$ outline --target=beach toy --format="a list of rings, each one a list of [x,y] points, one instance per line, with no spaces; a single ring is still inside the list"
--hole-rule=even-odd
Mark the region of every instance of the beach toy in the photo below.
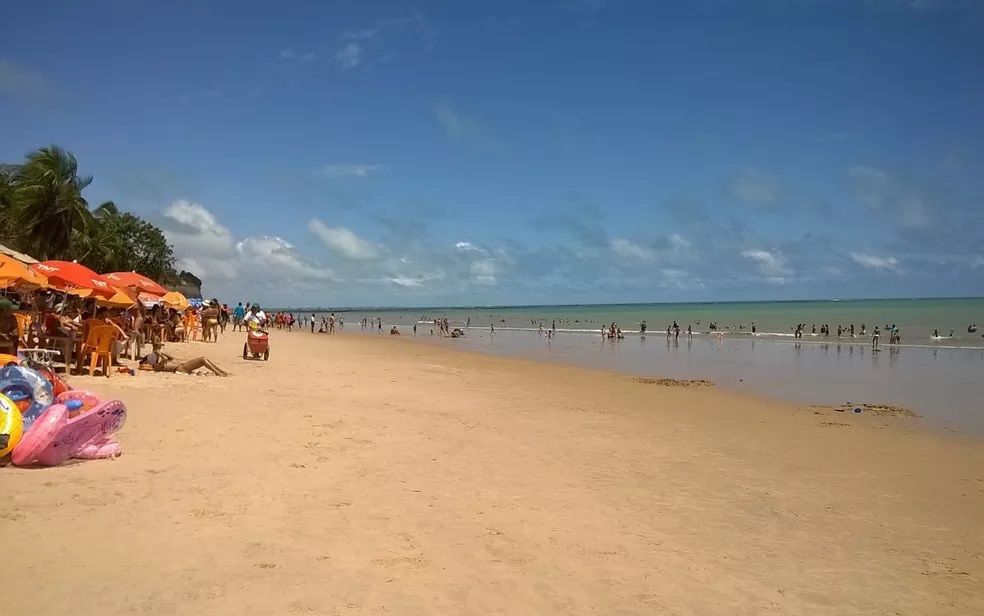
[[[0,354],[0,366],[5,366],[9,364],[20,365],[21,360],[18,356],[2,353],[4,354]]]
[[[105,437],[97,440],[82,448],[74,457],[81,459],[95,459],[114,458],[119,457],[122,453],[122,449],[121,445],[115,438],[109,437]]]
[[[12,461],[19,466],[32,465],[55,466],[72,457],[80,457],[89,459],[115,456],[121,453],[120,444],[110,437],[125,423],[126,409],[122,402],[115,400],[97,404],[91,411],[69,419],[69,409],[66,404],[56,403],[47,408],[25,434],[13,452]],[[73,406],[78,406],[81,401],[67,400]]]
[[[48,407],[35,421],[30,429],[26,431],[17,447],[13,451],[12,461],[15,465],[24,466],[37,463],[40,453],[50,446],[57,437],[60,430],[68,423],[68,410],[64,405],[55,403]]]
[[[0,392],[11,398],[15,397],[22,401],[30,398],[31,402],[23,411],[24,427],[27,430],[40,414],[54,401],[52,385],[49,381],[36,371],[23,366],[6,366],[0,369]]]
[[[55,399],[56,403],[64,404],[69,409],[69,417],[73,418],[96,407],[102,401],[96,395],[90,392],[79,390],[71,390],[58,395]]]
[[[89,445],[102,440],[118,431],[126,420],[126,407],[120,400],[111,400],[98,405],[90,411],[71,419],[67,419],[67,407],[65,416],[67,421],[61,425],[51,443],[37,454],[37,463],[46,466],[56,466],[68,459],[77,456]]]
[[[22,438],[23,432],[23,419],[20,411],[14,403],[7,396],[0,395],[0,458],[2,458],[12,451],[18,445]]]
[[[33,369],[36,371],[52,384],[52,394],[56,397],[65,392],[72,390],[72,388],[61,379],[51,368],[44,366],[38,366]]]

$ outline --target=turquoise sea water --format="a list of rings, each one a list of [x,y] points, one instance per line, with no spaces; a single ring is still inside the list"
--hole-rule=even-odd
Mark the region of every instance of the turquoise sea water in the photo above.
[[[446,316],[454,327],[470,323],[471,328],[489,328],[493,325],[499,330],[538,330],[540,326],[568,333],[600,335],[600,328],[615,322],[627,336],[639,333],[641,321],[646,321],[650,335],[665,334],[666,328],[676,321],[685,333],[689,324],[697,334],[709,334],[709,323],[714,322],[726,336],[752,337],[752,323],[757,327],[755,337],[763,340],[791,338],[797,323],[805,324],[804,340],[820,340],[820,326],[827,323],[832,331],[828,339],[836,339],[838,325],[844,329],[842,339],[848,339],[852,323],[859,338],[862,324],[866,326],[868,337],[874,326],[898,326],[902,336],[902,346],[963,347],[984,348],[984,298],[959,298],[955,299],[911,299],[773,302],[626,304],[400,309],[356,309],[335,311],[344,314],[349,322],[357,322],[364,317],[382,316],[384,323],[407,327],[417,322],[422,326],[428,321]],[[977,333],[968,333],[968,327],[975,324],[981,325]],[[937,329],[940,337],[932,338]],[[327,310],[316,309],[319,314]]]

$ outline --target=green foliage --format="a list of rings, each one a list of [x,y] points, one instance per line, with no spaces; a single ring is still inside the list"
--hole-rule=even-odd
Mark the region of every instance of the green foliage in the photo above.
[[[0,164],[0,233],[10,247],[42,260],[76,260],[97,272],[136,271],[165,285],[183,282],[187,276],[200,285],[198,278],[187,272],[175,273],[173,249],[159,228],[131,213],[122,211],[112,202],[105,202],[92,211],[81,193],[92,181],[91,177],[78,175],[78,163],[72,154],[56,146],[47,146],[29,154],[22,165]]]

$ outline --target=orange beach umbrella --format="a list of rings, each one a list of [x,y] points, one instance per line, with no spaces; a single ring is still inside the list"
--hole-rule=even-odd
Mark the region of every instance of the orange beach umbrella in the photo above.
[[[76,262],[72,262],[52,260],[33,264],[29,267],[36,272],[46,277],[50,286],[63,291],[73,291],[79,289],[88,289],[95,295],[109,298],[116,294],[116,289],[100,278],[98,274],[86,267]]]
[[[19,287],[42,287],[47,286],[47,280],[44,276],[17,260],[7,255],[0,254],[0,288]]]
[[[160,297],[168,293],[168,290],[156,282],[141,274],[134,272],[116,272],[101,275],[101,279],[116,287],[125,287],[134,286],[141,292]]]
[[[185,311],[190,305],[190,303],[186,297],[179,292],[174,291],[170,291],[161,299],[166,308],[173,308],[179,311]]]
[[[102,306],[116,308],[128,308],[132,306],[136,303],[134,299],[123,290],[117,290],[115,294],[111,297],[106,299],[100,298],[97,299],[97,305]]]

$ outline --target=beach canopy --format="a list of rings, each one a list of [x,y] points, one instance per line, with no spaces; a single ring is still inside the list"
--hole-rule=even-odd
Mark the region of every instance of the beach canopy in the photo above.
[[[182,294],[176,291],[170,291],[165,295],[163,296],[162,301],[165,307],[169,308],[173,308],[179,311],[185,311],[190,305],[189,300]]]
[[[97,306],[117,308],[128,308],[136,304],[133,298],[122,289],[117,289],[115,294],[109,298],[97,298]]]
[[[32,264],[31,269],[47,278],[49,286],[67,292],[81,290],[89,290],[88,294],[107,298],[113,297],[118,291],[108,283],[100,278],[98,274],[86,267],[76,262],[53,260]]]
[[[137,288],[139,292],[146,293],[155,296],[161,297],[168,293],[168,290],[163,286],[143,275],[135,272],[115,272],[101,275],[101,279],[116,287],[128,287],[132,286]]]
[[[0,254],[0,287],[5,289],[10,287],[29,288],[37,288],[47,286],[47,278],[29,267],[20,261],[10,256]]]

